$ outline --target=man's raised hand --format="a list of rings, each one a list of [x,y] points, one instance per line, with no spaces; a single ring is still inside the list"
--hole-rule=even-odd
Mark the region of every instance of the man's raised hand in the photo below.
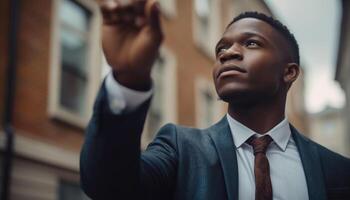
[[[151,81],[150,74],[152,65],[157,57],[160,45],[163,39],[162,28],[161,30],[159,4],[154,0],[100,0],[100,6],[103,18],[102,37],[102,43],[103,49],[107,62],[112,68],[115,79],[123,85],[132,89],[141,90],[145,90],[149,89]]]

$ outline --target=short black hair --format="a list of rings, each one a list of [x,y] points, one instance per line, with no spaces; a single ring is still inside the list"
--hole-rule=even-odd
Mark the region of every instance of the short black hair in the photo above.
[[[255,18],[263,21],[269,24],[270,25],[282,34],[287,40],[289,42],[292,49],[293,59],[298,65],[300,64],[299,49],[298,43],[297,42],[294,36],[285,25],[284,25],[278,20],[277,20],[270,16],[265,15],[265,14],[254,11],[249,11],[241,13],[237,16],[228,24],[227,28],[234,23],[241,19],[246,18]]]

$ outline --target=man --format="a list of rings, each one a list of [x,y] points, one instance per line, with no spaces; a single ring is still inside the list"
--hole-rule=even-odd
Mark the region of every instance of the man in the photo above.
[[[287,28],[277,21],[265,15],[254,12],[243,13],[234,19],[227,27],[215,50],[216,60],[213,72],[214,83],[219,97],[228,104],[228,114],[220,121],[207,129],[202,130],[169,124],[163,127],[145,152],[140,153],[140,138],[152,91],[150,72],[163,37],[159,17],[159,5],[153,1],[136,0],[127,2],[123,1],[106,1],[101,3],[103,18],[103,49],[112,71],[106,78],[95,103],[93,116],[87,130],[86,140],[81,155],[81,170],[82,186],[86,193],[94,199],[177,199],[181,200],[268,199],[350,199],[350,160],[327,149],[302,136],[285,118],[285,103],[288,90],[299,74],[299,55],[297,42]]]

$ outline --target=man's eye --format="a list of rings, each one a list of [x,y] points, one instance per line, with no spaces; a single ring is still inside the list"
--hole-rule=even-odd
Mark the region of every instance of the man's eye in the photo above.
[[[223,47],[218,47],[216,51],[217,55],[218,54],[225,52],[227,49],[226,47],[222,46]]]
[[[246,46],[249,47],[260,47],[260,45],[257,41],[249,40],[248,42],[247,40]]]

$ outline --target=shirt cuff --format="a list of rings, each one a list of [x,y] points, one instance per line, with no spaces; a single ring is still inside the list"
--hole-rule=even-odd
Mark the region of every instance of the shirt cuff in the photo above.
[[[112,73],[110,72],[107,76],[106,78],[105,85],[107,93],[107,97],[109,102],[109,106],[112,112],[112,113],[116,114],[127,113],[131,112],[135,110],[143,103],[151,97],[153,93],[153,87],[148,91],[137,91],[126,87],[117,82],[114,78]]]

